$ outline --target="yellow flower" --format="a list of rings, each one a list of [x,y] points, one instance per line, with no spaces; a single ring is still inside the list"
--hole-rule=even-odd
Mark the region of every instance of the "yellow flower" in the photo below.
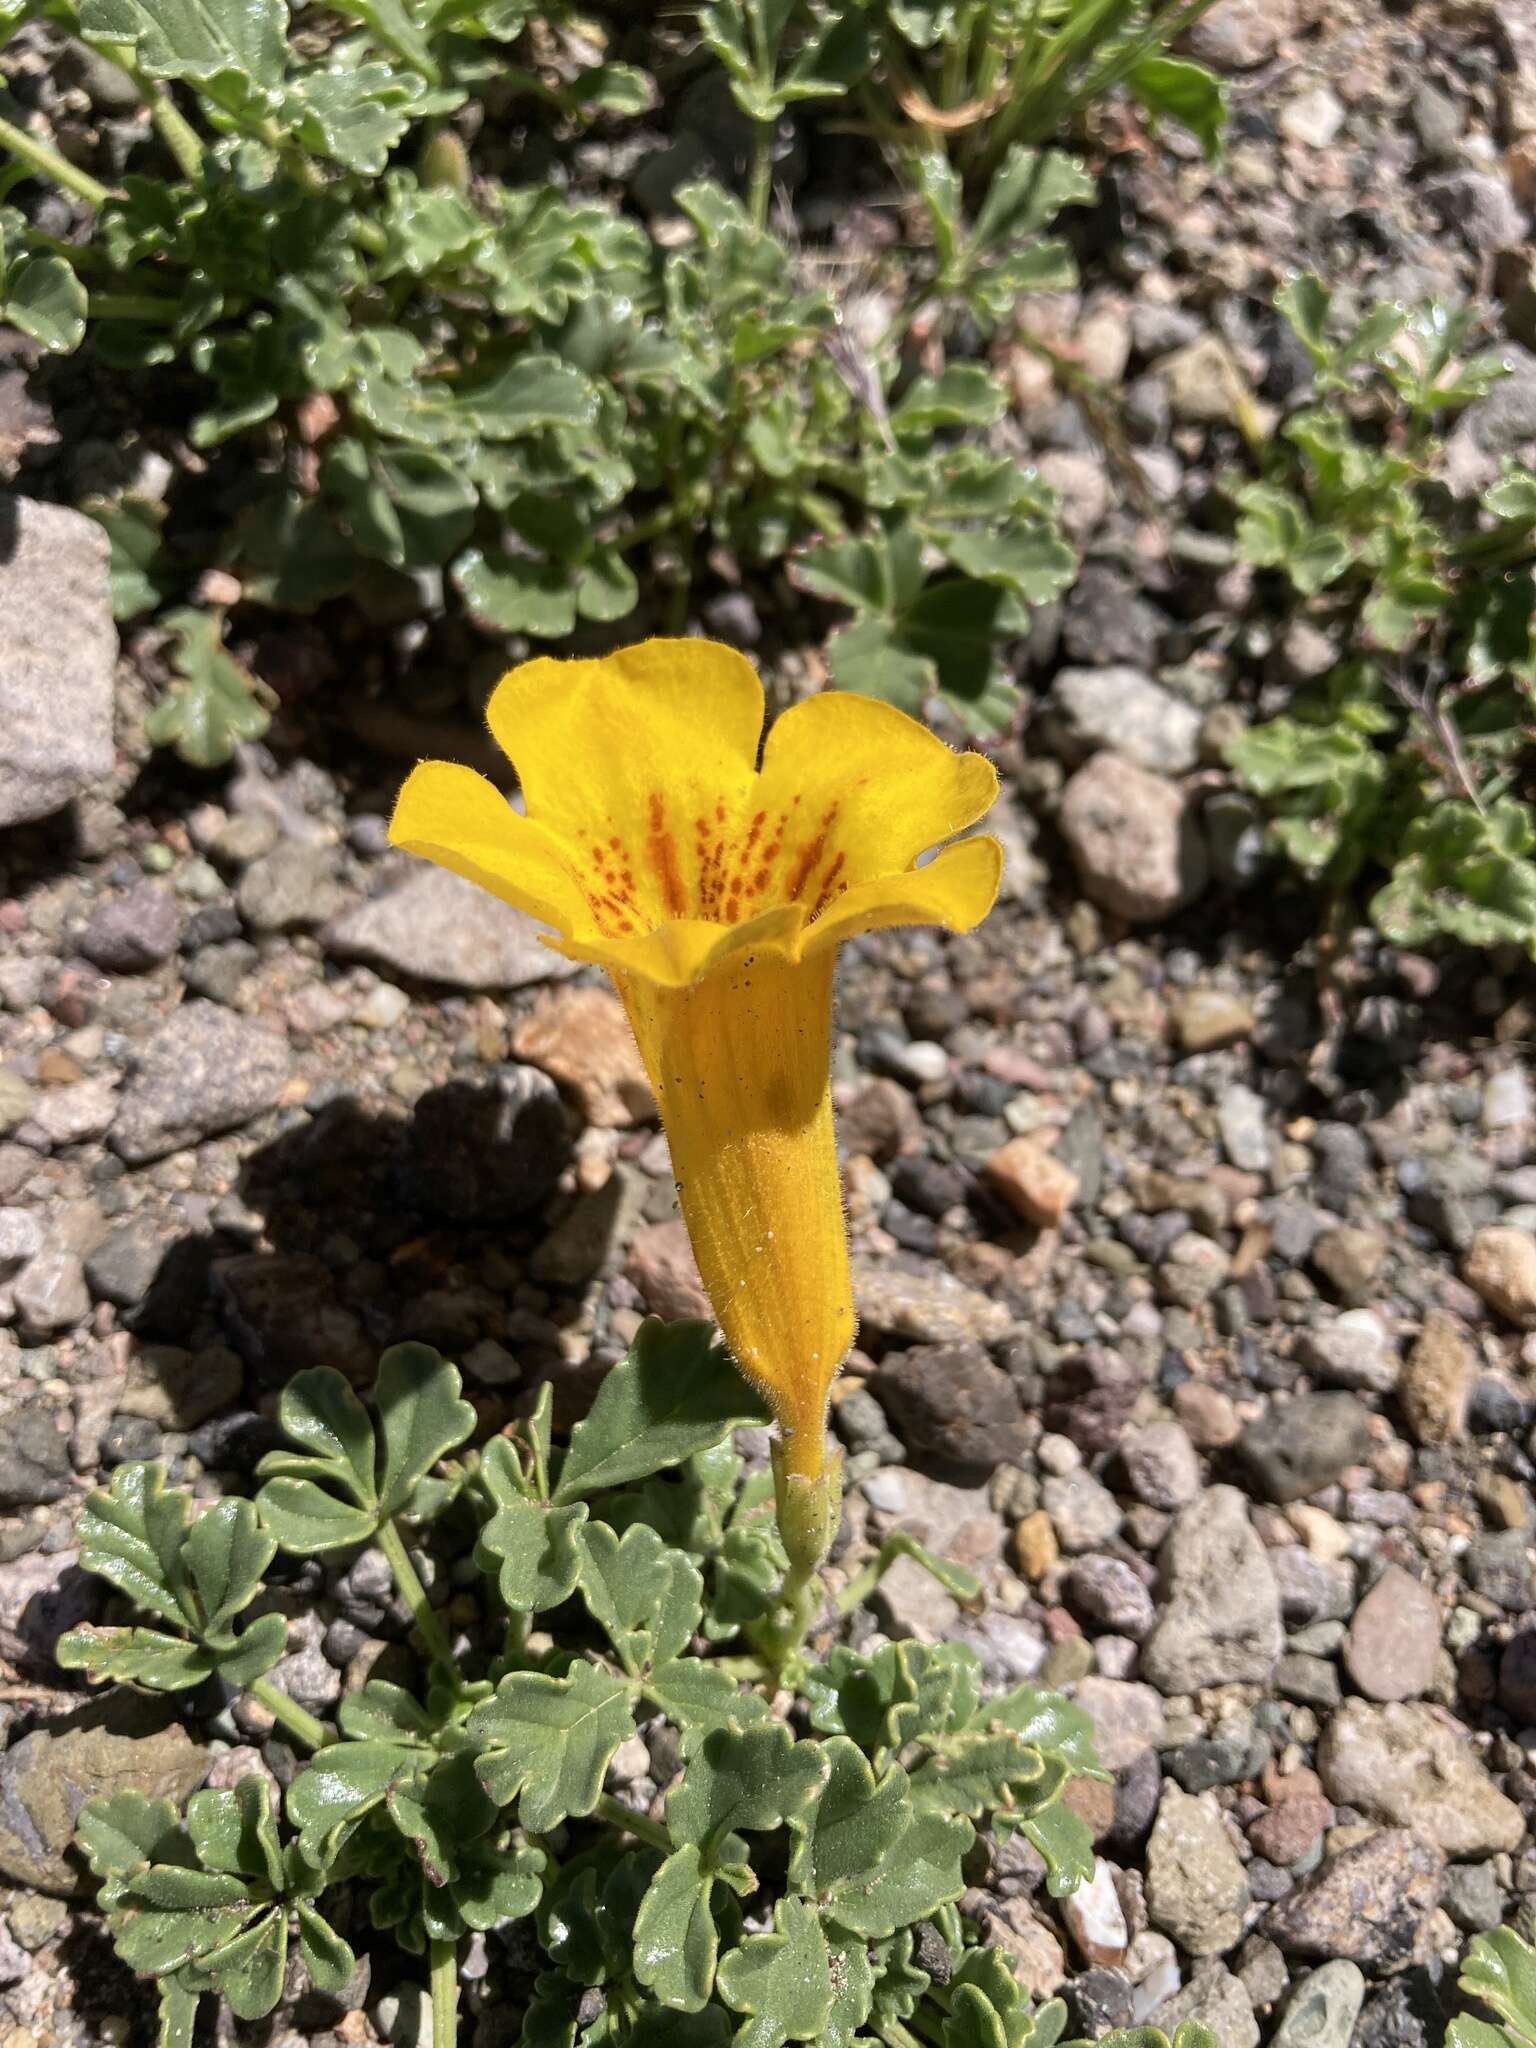
[[[757,765],[765,699],[753,666],[730,648],[698,640],[652,640],[598,660],[533,660],[506,675],[488,705],[489,728],[519,773],[528,815],[518,816],[490,782],[464,766],[428,761],[407,779],[390,826],[394,843],[454,870],[555,928],[554,949],[607,970],[623,1002],[663,1113],[684,1220],[710,1300],[735,1359],[772,1405],[783,1431],[782,1466],[808,1482],[823,1475],[828,1391],[856,1332],[828,1082],[833,971],[839,941],[884,926],[929,922],[969,930],[992,906],[1002,863],[996,840],[972,836],[917,867],[918,856],[978,820],[996,795],[996,771],[978,754],[955,754],[917,722],[879,701],[829,692],[794,706],[775,722]]]

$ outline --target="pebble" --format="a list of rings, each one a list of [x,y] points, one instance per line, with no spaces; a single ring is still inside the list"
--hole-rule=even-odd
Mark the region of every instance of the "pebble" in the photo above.
[[[1465,1738],[1431,1707],[1406,1702],[1378,1706],[1351,1699],[1331,1717],[1318,1747],[1317,1768],[1330,1798],[1392,1826],[1411,1827],[1451,1858],[1478,1857],[1517,1847],[1525,1828],[1520,1809],[1497,1788]]]
[[[1351,1621],[1344,1648],[1344,1665],[1355,1687],[1370,1700],[1385,1702],[1410,1700],[1428,1691],[1434,1680],[1441,1640],[1441,1610],[1430,1589],[1396,1565],[1389,1565],[1358,1607]]]
[[[1217,988],[1203,987],[1190,990],[1173,1007],[1173,1021],[1182,1049],[1188,1053],[1201,1054],[1245,1042],[1255,1030],[1256,1020],[1252,1006],[1241,997]]]
[[[37,1341],[64,1331],[83,1321],[90,1311],[90,1298],[80,1257],[72,1251],[54,1248],[41,1251],[24,1267],[12,1286],[12,1298],[17,1324],[24,1335]]]
[[[1365,1979],[1357,1963],[1342,1959],[1328,1962],[1309,1974],[1292,1993],[1270,2048],[1348,2048],[1365,1994]]]
[[[1382,1394],[1390,1393],[1397,1385],[1402,1363],[1381,1320],[1370,1309],[1347,1310],[1332,1322],[1305,1333],[1298,1348],[1301,1361],[1315,1376],[1334,1386]]]
[[[365,902],[333,919],[320,933],[321,946],[334,958],[362,961],[391,975],[468,990],[514,990],[535,984],[566,979],[580,970],[540,942],[544,926],[448,869],[409,859],[385,867],[378,890]]]
[[[237,906],[247,928],[261,936],[315,928],[339,913],[346,896],[338,877],[338,853],[332,846],[285,839],[246,866],[236,893]]]
[[[1063,1591],[1067,1605],[1086,1623],[1138,1641],[1147,1635],[1154,1622],[1154,1608],[1149,1590],[1134,1570],[1120,1559],[1103,1556],[1089,1556],[1079,1559],[1066,1576]]]
[[[1332,1817],[1331,1804],[1319,1794],[1288,1798],[1260,1815],[1248,1828],[1248,1838],[1255,1853],[1277,1867],[1294,1865],[1320,1840]]]
[[[1312,1251],[1312,1264],[1339,1297],[1347,1303],[1359,1303],[1371,1293],[1377,1281],[1385,1256],[1385,1241],[1376,1231],[1342,1225],[1324,1231],[1315,1241]]]
[[[99,522],[59,505],[8,494],[6,544],[0,558],[0,613],[5,619],[9,657],[0,672],[0,828],[50,815],[77,795],[103,786],[113,775],[114,670],[118,643],[112,615],[107,536]]]
[[[1070,764],[1075,766],[1103,747],[1113,747],[1117,754],[1141,768],[1162,775],[1180,775],[1196,766],[1201,714],[1132,666],[1114,664],[1098,668],[1066,667],[1058,671],[1052,683],[1046,718],[1054,733],[1057,752]]]
[[[1208,1685],[1268,1682],[1283,1647],[1279,1591],[1264,1547],[1251,1528],[1243,1495],[1230,1486],[1215,1486],[1180,1512],[1162,1552],[1159,1620],[1143,1648],[1140,1662],[1143,1675],[1164,1694],[1186,1694]]]
[[[1123,1514],[1113,1494],[1085,1469],[1064,1475],[1047,1477],[1042,1488],[1042,1504],[1050,1519],[1062,1550],[1070,1555],[1095,1550],[1118,1535]]]
[[[1536,1329],[1536,1234],[1515,1227],[1494,1225],[1477,1230],[1463,1262],[1462,1273],[1469,1285],[1499,1314],[1522,1329]]]
[[[236,1353],[223,1344],[212,1344],[194,1352],[167,1345],[137,1346],[130,1357],[125,1380],[116,1402],[120,1414],[142,1417],[162,1429],[191,1430],[239,1402],[243,1377],[241,1361]]]
[[[571,1151],[567,1116],[554,1083],[537,1068],[509,1063],[482,1069],[418,1096],[410,1118],[404,1146],[403,1180],[410,1202],[423,1213],[461,1223],[511,1221],[540,1210],[549,1196]]]
[[[1155,1508],[1171,1512],[1187,1505],[1198,1496],[1203,1481],[1199,1458],[1184,1428],[1172,1421],[1156,1423],[1125,1433],[1118,1451],[1131,1490],[1139,1500]]]
[[[862,1333],[867,1337],[922,1343],[974,1342],[984,1344],[998,1343],[1012,1331],[1013,1317],[1005,1304],[970,1286],[939,1265],[910,1259],[854,1258],[853,1280]]]
[[[1172,1782],[1165,1784],[1146,1851],[1146,1906],[1152,1922],[1189,1954],[1200,1957],[1224,1954],[1239,1941],[1250,1898],[1244,1869],[1212,1793],[1190,1796]]]
[[[1327,85],[1319,84],[1283,104],[1277,117],[1277,124],[1282,134],[1315,151],[1325,150],[1335,139],[1345,119],[1345,107]]]
[[[1188,1230],[1180,1233],[1169,1246],[1157,1270],[1157,1289],[1161,1298],[1186,1309],[1197,1309],[1224,1286],[1231,1272],[1231,1257],[1219,1243],[1197,1231]]]
[[[0,1511],[51,1504],[63,1498],[70,1488],[71,1472],[68,1437],[59,1427],[60,1416],[52,1406],[34,1399],[10,1410],[0,1424]]]
[[[1056,1227],[1077,1199],[1080,1185],[1078,1176],[1052,1152],[1046,1142],[1028,1135],[1015,1138],[988,1157],[985,1168],[986,1178],[1009,1205],[1040,1230]]]
[[[586,1122],[599,1128],[626,1129],[656,1117],[656,1100],[621,1001],[607,988],[576,986],[545,991],[530,1013],[514,1026],[510,1043],[517,1057],[546,1072],[572,1094]]]
[[[1372,1972],[1397,1968],[1423,1953],[1440,1894],[1445,1858],[1424,1836],[1406,1827],[1383,1827],[1365,1839],[1326,1858],[1317,1873],[1270,1908],[1262,1924],[1264,1932],[1286,1955],[1350,1961]]]
[[[1089,898],[1102,908],[1133,923],[1159,923],[1196,898],[1206,882],[1207,859],[1195,814],[1181,789],[1114,753],[1100,752],[1075,773],[1063,792],[1057,820]]]
[[[1370,1436],[1365,1416],[1354,1397],[1342,1392],[1306,1394],[1275,1404],[1267,1414],[1245,1427],[1236,1449],[1267,1500],[1282,1504],[1307,1498],[1334,1481],[1345,1468],[1363,1461],[1369,1452]]]
[[[1234,1084],[1223,1091],[1216,1111],[1223,1148],[1231,1164],[1246,1172],[1264,1173],[1268,1169],[1271,1153],[1265,1104],[1257,1092],[1242,1084]]]
[[[79,945],[80,954],[107,973],[127,975],[140,974],[161,964],[175,953],[181,936],[182,913],[173,890],[161,883],[146,880],[101,904],[92,914]]]
[[[1242,1981],[1214,1959],[1198,1963],[1187,1985],[1151,2008],[1148,2018],[1158,2031],[1175,2038],[1186,2020],[1203,2025],[1222,2048],[1257,2048],[1259,2030],[1249,1995]],[[1143,2008],[1139,1999],[1138,2016]]]
[[[1413,1438],[1422,1445],[1444,1445],[1458,1442],[1465,1434],[1469,1402],[1477,1371],[1477,1359],[1455,1320],[1441,1308],[1428,1309],[1421,1333],[1407,1355],[1397,1390],[1398,1401]]]
[[[1108,1966],[1121,1962],[1130,1943],[1130,1933],[1115,1885],[1112,1867],[1101,1857],[1096,1859],[1091,1879],[1062,1901],[1062,1918],[1076,1949],[1091,1966]]]
[[[138,1052],[120,1100],[108,1141],[126,1163],[138,1166],[245,1123],[275,1104],[291,1072],[286,1041],[263,1024],[235,1015],[204,999],[183,1002]]]
[[[978,1345],[955,1344],[917,1347],[885,1356],[872,1384],[907,1449],[945,1464],[982,1472],[1027,1458],[1030,1441],[1014,1381]]]

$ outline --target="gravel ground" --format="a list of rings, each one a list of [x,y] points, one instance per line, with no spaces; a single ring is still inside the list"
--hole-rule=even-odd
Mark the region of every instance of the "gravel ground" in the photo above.
[[[996,1681],[1063,1685],[1094,1713],[1114,1786],[1080,1788],[1103,1858],[1090,1890],[1057,1906],[1029,1853],[1003,1852],[966,1901],[1041,1994],[1063,1988],[1080,2029],[1200,2015],[1224,2042],[1403,2048],[1438,2042],[1459,1944],[1502,1921],[1536,1935],[1536,1467],[1536,1106],[1530,1071],[1536,984],[1514,959],[1410,957],[1358,932],[1319,978],[1314,908],[1277,885],[1250,808],[1214,764],[1235,723],[1332,658],[1314,629],[1277,622],[1211,507],[1236,446],[1224,365],[1278,418],[1304,371],[1264,303],[1297,263],[1376,295],[1478,297],[1516,371],[1458,430],[1467,463],[1495,465],[1536,422],[1536,299],[1526,239],[1536,187],[1536,42],[1525,0],[1442,10],[1223,0],[1197,41],[1233,78],[1232,146],[1223,166],[1128,148],[1113,159],[1080,294],[1030,306],[1030,320],[1107,381],[1122,382],[1148,509],[1131,510],[1081,417],[1022,352],[1013,367],[1020,435],[1063,494],[1088,567],[1028,649],[1029,720],[1002,750],[1006,899],[977,936],[877,935],[844,954],[835,1069],[862,1334],[834,1410],[852,1479],[839,1572],[898,1526],[983,1573],[991,1600],[977,1620],[906,1563],[849,1623],[855,1635],[971,1640]],[[275,1759],[259,1712],[226,1709],[185,1737],[139,1707],[81,1717],[50,1658],[57,1631],[99,1610],[71,1543],[82,1493],[122,1460],[159,1457],[196,1490],[247,1483],[287,1376],[321,1361],[363,1370],[387,1342],[423,1338],[457,1358],[491,1427],[550,1379],[568,1421],[645,1315],[702,1313],[662,1139],[614,998],[537,946],[525,922],[447,876],[399,864],[383,840],[397,767],[334,726],[293,716],[228,774],[195,786],[139,739],[154,640],[105,668],[91,538],[27,509],[4,595],[37,614],[78,571],[80,618],[61,626],[53,716],[25,770],[82,790],[66,812],[0,835],[0,1811],[0,2048],[131,2041],[144,1999],[116,1965],[63,1857],[70,1797],[123,1766],[174,1795]],[[401,1627],[369,1559],[296,1582],[287,1684],[306,1706],[329,1707]],[[379,1983],[283,2009],[262,2039],[288,2047],[415,2039],[412,1995]],[[0,437],[28,461],[100,462],[5,374]],[[467,1997],[478,2048],[505,2038],[479,1953]],[[112,710],[118,742],[108,778],[81,737]],[[267,643],[273,661],[319,658],[302,624]],[[753,637],[747,598],[712,629]],[[410,714],[385,736],[416,750]]]

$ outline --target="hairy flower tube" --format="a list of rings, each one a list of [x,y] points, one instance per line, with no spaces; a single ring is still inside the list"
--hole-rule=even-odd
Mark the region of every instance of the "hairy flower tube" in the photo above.
[[[555,928],[547,943],[568,957],[604,967],[622,1000],[663,1114],[683,1217],[709,1299],[733,1356],[778,1418],[781,1522],[791,1494],[813,1525],[830,1515],[826,1443],[828,1393],[856,1332],[830,1094],[830,1041],[834,959],[841,941],[881,927],[929,922],[969,930],[992,906],[1001,872],[1001,846],[989,836],[960,839],[919,867],[918,857],[976,822],[996,796],[997,774],[979,754],[956,754],[912,718],[879,701],[831,691],[795,705],[775,721],[761,750],[764,692],[749,661],[724,645],[692,640],[652,640],[597,660],[534,659],[505,676],[488,705],[489,728],[520,776],[526,816],[468,767],[427,761],[406,780],[390,826],[393,843],[448,867]],[[790,1533],[791,1552],[824,1546],[824,1526]]]

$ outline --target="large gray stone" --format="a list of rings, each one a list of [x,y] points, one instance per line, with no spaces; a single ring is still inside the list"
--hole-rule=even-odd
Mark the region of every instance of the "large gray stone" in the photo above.
[[[85,1866],[71,1851],[79,1811],[88,1798],[132,1790],[182,1803],[204,1779],[209,1753],[191,1739],[168,1703],[118,1688],[101,1700],[33,1731],[0,1757],[0,1876],[15,1884],[66,1897],[84,1886]]]
[[[1480,1857],[1517,1847],[1525,1828],[1520,1808],[1497,1788],[1462,1732],[1427,1705],[1405,1702],[1376,1706],[1350,1699],[1334,1714],[1318,1748],[1317,1765],[1326,1792],[1336,1803],[1354,1806],[1369,1817],[1397,1826],[1409,1827],[1452,1858]]]
[[[111,1147],[130,1165],[144,1164],[245,1123],[275,1104],[291,1071],[287,1041],[266,1027],[203,999],[193,999],[175,1010],[138,1055],[109,1136]]]
[[[1146,1851],[1146,1903],[1152,1922],[1193,1956],[1222,1955],[1239,1941],[1250,1898],[1245,1872],[1212,1791],[1191,1797],[1170,1780],[1164,1784],[1156,1821]]]
[[[1167,1695],[1189,1693],[1206,1686],[1267,1682],[1284,1645],[1279,1590],[1264,1547],[1249,1524],[1244,1497],[1233,1487],[1215,1486],[1181,1512],[1165,1543],[1161,1559],[1160,1618],[1141,1653],[1140,1674]]]
[[[330,922],[321,933],[321,945],[336,958],[362,961],[398,976],[474,990],[509,990],[566,977],[578,971],[575,965],[540,942],[543,929],[535,920],[449,870],[414,861],[395,871],[392,886]]]
[[[106,534],[97,522],[65,508],[0,494],[0,617],[5,621],[0,650],[0,827],[48,815],[78,794],[105,781],[113,770],[113,675],[118,643],[112,619]]]
[[[1342,1959],[1327,1962],[1303,1980],[1288,2002],[1279,2030],[1274,2037],[1274,2048],[1348,2048],[1364,1997],[1365,1979],[1356,1963]]]
[[[1074,766],[1106,746],[1141,767],[1159,774],[1181,774],[1196,766],[1201,718],[1194,706],[1176,697],[1138,669],[1125,665],[1111,665],[1099,668],[1067,667],[1053,681],[1049,708],[1051,736],[1058,752]]]
[[[1366,1969],[1387,1971],[1423,1955],[1430,1940],[1430,1923],[1439,1899],[1446,1859],[1434,1845],[1408,1828],[1385,1828],[1325,1861],[1315,1876],[1273,1907],[1262,1924],[1262,1932],[1288,1955],[1350,1960]]]

